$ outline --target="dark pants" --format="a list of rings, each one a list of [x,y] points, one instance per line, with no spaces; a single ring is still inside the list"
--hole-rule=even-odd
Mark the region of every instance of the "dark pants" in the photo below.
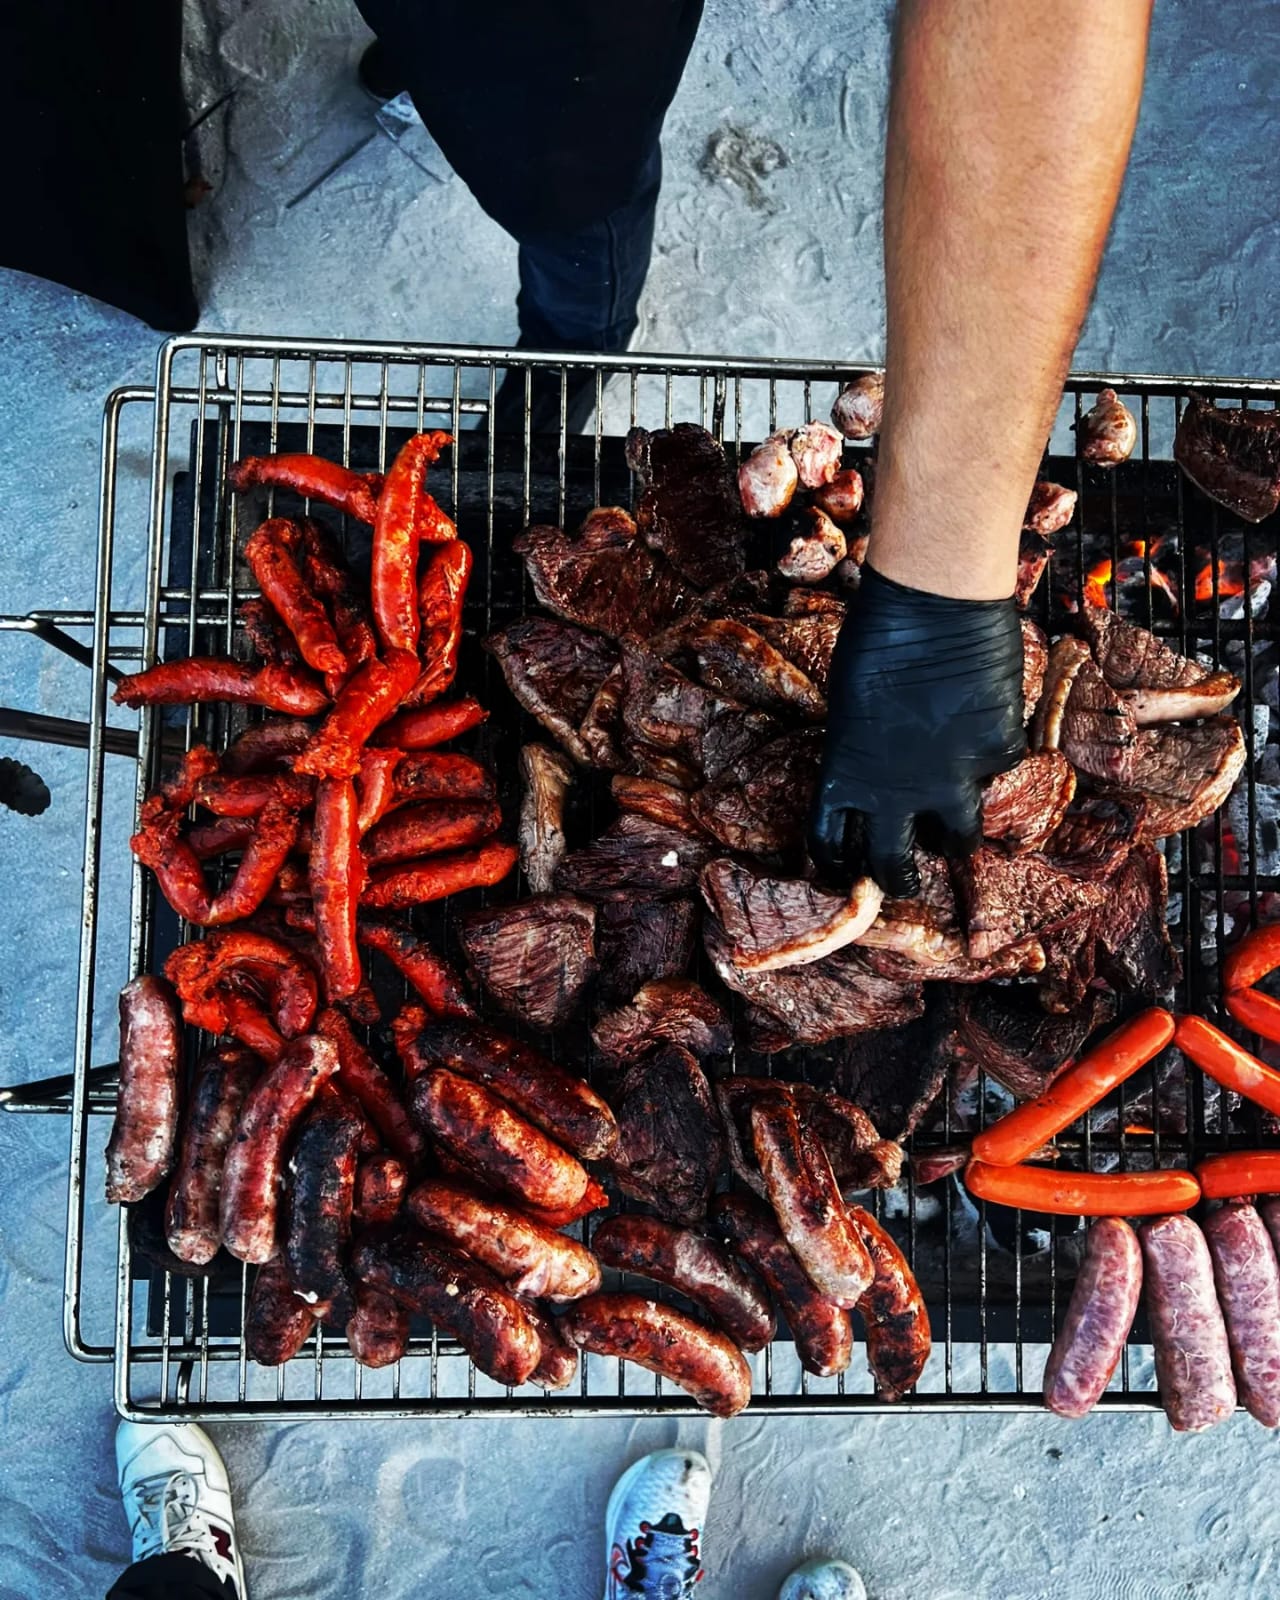
[[[659,134],[696,34],[704,0],[490,0],[356,0],[360,10],[405,78],[420,116],[482,208],[519,243],[519,325],[524,347],[605,351],[623,349],[637,324],[637,305],[649,264],[661,170]]]
[[[164,1554],[135,1563],[126,1570],[109,1592],[105,1600],[232,1600],[233,1588],[217,1579],[209,1568],[193,1557],[177,1554]]]

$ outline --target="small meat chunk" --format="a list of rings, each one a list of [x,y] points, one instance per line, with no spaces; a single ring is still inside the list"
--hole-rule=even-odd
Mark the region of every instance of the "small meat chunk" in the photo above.
[[[703,827],[727,849],[773,861],[798,861],[803,858],[805,821],[821,758],[822,735],[808,730],[784,735],[744,754],[692,797],[693,813]]]
[[[1174,458],[1192,482],[1207,495],[1250,523],[1256,523],[1273,514],[1280,505],[1280,418],[1273,410],[1221,408],[1198,396],[1193,396],[1179,423],[1174,443]]]
[[[1023,677],[1024,721],[1030,722],[1041,696],[1047,666],[1049,650],[1048,640],[1043,630],[1028,618],[1020,618],[1023,648]]]
[[[633,813],[624,813],[590,844],[567,855],[554,874],[557,889],[596,901],[631,900],[638,897],[659,898],[690,894],[696,890],[698,874],[711,853],[708,846],[684,832],[670,828]]]
[[[819,421],[811,421],[793,431],[790,440],[790,450],[798,472],[800,486],[807,489],[819,489],[833,480],[840,466],[843,447],[842,435],[830,425]]]
[[[457,933],[475,981],[509,1014],[538,1028],[554,1029],[563,1025],[576,1010],[584,988],[595,973],[595,908],[588,902],[568,894],[543,894],[510,906],[473,911],[460,919]]]
[[[1034,484],[1024,517],[1023,528],[1047,540],[1067,526],[1073,517],[1078,497],[1076,491],[1043,479]]]
[[[538,602],[565,619],[616,637],[632,631],[645,635],[670,625],[688,606],[697,590],[666,561],[640,539],[630,515],[619,507],[592,510],[575,538],[555,526],[532,526],[515,540],[512,547],[522,556]]]
[[[777,563],[777,570],[785,578],[795,583],[814,584],[824,581],[847,554],[847,545],[844,533],[820,508],[812,506],[804,514],[808,523],[807,530],[792,540],[787,552]]]
[[[982,804],[982,830],[986,838],[1000,841],[1016,853],[1042,849],[1060,824],[1075,793],[1077,776],[1069,761],[1060,751],[1040,751],[1028,755],[1012,769],[991,779],[985,786]]]
[[[834,522],[843,525],[853,522],[861,510],[865,494],[865,487],[861,473],[854,467],[838,470],[833,477],[816,492],[813,503]]]
[[[805,673],[763,636],[745,623],[732,618],[710,618],[684,631],[683,646],[696,659],[701,684],[739,702],[779,716],[814,722],[825,717],[826,698]]]
[[[555,870],[567,849],[564,831],[564,809],[566,797],[573,778],[573,768],[563,755],[542,744],[528,744],[521,749],[520,760],[523,789],[519,826],[519,841],[521,866],[530,889],[536,894],[546,894],[552,889]]]
[[[617,647],[600,635],[550,618],[532,617],[488,637],[484,646],[498,660],[511,693],[523,708],[536,718],[562,745],[575,760],[588,765],[592,756],[577,731],[602,684],[618,663]]]
[[[881,372],[869,372],[845,386],[841,391],[832,409],[832,422],[845,438],[858,441],[868,439],[879,433],[882,421],[884,401],[884,378]]]
[[[757,446],[738,469],[738,488],[742,506],[748,516],[755,518],[775,518],[781,515],[791,503],[799,481],[799,473],[791,452],[788,433],[775,433]]]
[[[598,984],[601,1000],[614,1005],[633,996],[640,988],[654,980],[679,977],[687,971],[696,946],[700,907],[690,896],[665,900],[637,897],[602,902],[597,906],[596,945],[599,974]]]
[[[678,574],[701,590],[729,580],[743,571],[746,531],[732,473],[721,446],[709,432],[696,424],[680,423],[669,429],[651,431],[635,426],[626,437],[626,460],[641,482],[641,492],[636,511],[636,524],[645,543],[666,558]]]
[[[1100,467],[1113,467],[1129,458],[1136,444],[1138,435],[1136,420],[1113,389],[1105,388],[1100,393],[1094,407],[1085,413],[1075,425],[1078,452],[1083,459]]]

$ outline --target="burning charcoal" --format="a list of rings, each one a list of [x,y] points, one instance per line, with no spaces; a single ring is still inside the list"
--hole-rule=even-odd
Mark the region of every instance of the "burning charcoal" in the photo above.
[[[780,861],[801,859],[804,848],[804,824],[821,756],[821,734],[815,731],[789,733],[742,756],[717,778],[693,796],[693,813],[704,828],[730,850]]]
[[[553,1029],[562,1026],[576,1010],[583,990],[595,972],[594,941],[595,907],[570,895],[540,895],[514,905],[474,911],[459,919],[458,936],[474,978],[505,1012],[538,1028]]]
[[[832,422],[846,439],[864,440],[872,437],[880,432],[884,401],[884,379],[882,373],[875,372],[864,375],[843,388],[832,409]]]
[[[853,522],[861,510],[864,499],[864,485],[862,476],[856,468],[849,467],[836,472],[833,478],[816,492],[813,503],[835,523],[843,525]]]
[[[953,862],[955,882],[969,936],[969,953],[980,961],[1029,936],[1041,937],[1069,923],[1081,913],[1095,910],[1107,897],[1102,886],[1068,874],[1040,854],[1011,857],[995,847],[984,846],[970,856]]]
[[[1137,442],[1137,425],[1133,416],[1120,400],[1113,388],[1102,389],[1094,407],[1083,415],[1075,425],[1079,453],[1083,459],[1101,467],[1113,467],[1129,458]]]
[[[667,626],[688,608],[694,594],[692,586],[637,536],[637,528],[627,511],[611,507],[592,510],[575,538],[553,526],[532,526],[515,540],[512,547],[522,555],[538,602],[560,616],[615,637],[630,632],[646,635]]]
[[[1043,479],[1034,484],[1024,517],[1023,529],[1047,540],[1070,524],[1074,513],[1078,496],[1076,491]]]
[[[592,1039],[602,1054],[623,1061],[637,1059],[660,1043],[678,1043],[700,1059],[730,1053],[733,1041],[728,1017],[721,1004],[691,980],[675,977],[653,980],[638,989],[629,1002],[601,1016],[592,1031]]]
[[[1218,408],[1198,396],[1193,396],[1179,423],[1174,443],[1174,458],[1189,478],[1206,494],[1248,522],[1257,523],[1275,512],[1280,503],[1280,417],[1272,410]]]
[[[1018,566],[1015,589],[1015,602],[1020,609],[1026,609],[1039,584],[1045,568],[1053,552],[1053,544],[1037,533],[1024,531],[1020,538]]]
[[[796,583],[815,584],[824,581],[848,552],[845,537],[838,526],[818,507],[810,507],[804,512],[809,524],[807,531],[792,540],[787,552],[777,563],[777,570],[785,578]]]
[[[799,475],[789,447],[789,433],[775,433],[758,445],[738,469],[738,488],[742,507],[750,518],[775,518],[781,515],[790,504],[798,485]]]
[[[1041,695],[1047,666],[1049,649],[1048,640],[1043,630],[1028,618],[1024,617],[1020,619],[1023,649],[1023,679],[1024,721],[1028,723],[1033,715]]]
[[[696,890],[699,873],[711,853],[708,847],[684,832],[669,828],[640,815],[624,813],[590,844],[567,855],[555,872],[556,888],[597,901],[688,896]]]
[[[1193,719],[1216,714],[1230,704],[1240,689],[1239,679],[1229,672],[1211,670],[1178,653],[1147,630],[1120,618],[1108,609],[1087,605],[1080,615],[1095,658],[1108,684],[1123,694],[1138,726],[1164,721]]]
[[[521,866],[530,889],[537,895],[552,890],[554,872],[565,854],[564,815],[565,799],[573,778],[573,768],[565,757],[545,745],[531,744],[523,747],[519,756],[524,785],[519,826]]]
[[[484,647],[498,659],[509,689],[519,704],[553,734],[574,759],[587,765],[591,758],[577,731],[599,688],[617,662],[617,649],[608,639],[568,624],[534,616],[488,637]]]
[[[712,435],[698,425],[682,423],[669,430],[650,431],[635,426],[626,437],[626,461],[639,478],[642,490],[636,512],[636,524],[647,546],[663,554],[678,573],[702,590],[731,579],[744,569],[745,530],[732,471],[721,448]]]
[[[596,939],[600,998],[607,1004],[617,1004],[634,996],[640,988],[651,981],[682,976],[687,971],[695,950],[700,910],[693,898],[678,898],[667,901],[639,898],[603,902],[597,907]]]
[[[985,838],[1001,841],[1015,853],[1042,849],[1061,821],[1075,793],[1076,783],[1075,773],[1065,756],[1059,750],[1031,753],[1013,769],[990,780],[984,787],[982,809],[982,828]]]
[[[677,1045],[665,1045],[628,1068],[611,1100],[619,1130],[619,1144],[607,1164],[622,1191],[648,1204],[670,1221],[694,1226],[704,1220],[710,1195],[724,1160],[724,1140],[720,1120],[707,1080],[693,1055]]]
[[[841,463],[843,444],[841,435],[830,425],[817,421],[811,421],[793,431],[790,440],[790,451],[797,468],[800,486],[813,491],[833,481]]]
[[[871,878],[859,879],[848,896],[831,894],[804,880],[767,877],[740,862],[721,857],[705,866],[701,879],[703,898],[732,943],[732,961],[742,971],[766,972],[812,963],[854,941],[869,927],[879,911],[884,895]]]
[[[1193,724],[1174,724],[1142,729],[1138,732],[1132,772],[1132,786],[1147,802],[1142,836],[1153,841],[1195,825],[1213,814],[1223,803],[1244,766],[1247,751],[1241,727],[1234,719],[1220,717]]]
[[[711,618],[682,632],[683,649],[691,652],[697,663],[699,679],[704,686],[760,710],[805,721],[820,721],[826,714],[826,699],[812,681],[765,637],[739,620],[727,618]]]
[[[902,1147],[892,1140],[882,1138],[872,1118],[859,1106],[833,1092],[821,1090],[803,1082],[785,1082],[778,1079],[731,1076],[717,1082],[716,1096],[726,1137],[730,1162],[736,1175],[763,1198],[766,1191],[755,1154],[751,1122],[751,1110],[760,1100],[784,1094],[793,1102],[801,1121],[817,1135],[826,1153],[840,1188],[849,1192],[875,1188],[892,1188],[899,1182],[903,1158]]]

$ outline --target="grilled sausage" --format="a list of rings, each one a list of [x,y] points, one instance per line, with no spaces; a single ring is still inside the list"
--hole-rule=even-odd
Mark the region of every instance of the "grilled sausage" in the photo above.
[[[282,1261],[278,1257],[259,1267],[249,1298],[244,1327],[246,1350],[249,1359],[266,1366],[280,1365],[298,1355],[317,1320],[313,1308],[295,1294]]]
[[[357,1169],[354,1208],[355,1219],[366,1225],[384,1224],[393,1220],[400,1210],[409,1185],[409,1173],[403,1163],[394,1155],[382,1153],[369,1155],[361,1161]]]
[[[600,1293],[577,1302],[563,1315],[560,1326],[571,1343],[597,1354],[631,1361],[677,1384],[713,1415],[728,1418],[738,1413],[750,1402],[751,1372],[743,1355],[726,1337],[670,1307],[634,1294]]]
[[[416,1052],[450,1071],[486,1087],[583,1160],[598,1160],[608,1156],[618,1141],[618,1129],[612,1110],[582,1079],[545,1059],[536,1050],[494,1028],[480,1024],[442,1022],[425,1028],[418,1036]]]
[[[1201,1186],[1196,1176],[1181,1169],[1111,1173],[1061,1171],[1024,1164],[999,1168],[971,1159],[964,1171],[964,1182],[972,1194],[989,1202],[1058,1215],[1093,1216],[1135,1216],[1189,1210],[1200,1199]]]
[[[324,1081],[337,1073],[338,1053],[330,1040],[307,1034],[287,1044],[273,1068],[249,1090],[225,1162],[220,1207],[222,1238],[227,1249],[241,1260],[262,1263],[275,1253],[278,1197],[281,1189],[283,1150],[295,1124]]]
[[[180,1157],[169,1191],[166,1210],[166,1235],[170,1250],[183,1261],[202,1266],[212,1260],[221,1246],[219,1207],[226,1150],[233,1136],[246,1094],[262,1069],[262,1061],[245,1049],[229,1046],[210,1052],[203,1060],[190,1100],[180,1143]]]
[[[849,1213],[872,1259],[875,1276],[857,1306],[866,1330],[868,1363],[880,1396],[894,1401],[916,1385],[931,1351],[931,1331],[927,1310],[915,1276],[895,1240],[870,1213],[854,1205]]]
[[[1082,1418],[1102,1395],[1121,1357],[1138,1306],[1142,1281],[1142,1254],[1138,1239],[1130,1225],[1120,1218],[1101,1218],[1089,1228],[1084,1254],[1063,1324],[1051,1349],[1042,1380],[1045,1406],[1062,1417]]]
[[[801,1124],[793,1099],[780,1093],[754,1104],[751,1114],[753,1145],[768,1197],[787,1242],[816,1288],[834,1304],[852,1310],[873,1281],[874,1270],[869,1251],[852,1222],[822,1143]]]
[[[1233,1019],[1249,1030],[1273,1042],[1280,1042],[1280,1002],[1269,995],[1251,988],[1227,992],[1225,999],[1226,1009]]]
[[[428,1178],[409,1195],[408,1208],[415,1221],[488,1268],[517,1295],[524,1299],[572,1300],[600,1289],[601,1276],[599,1261],[584,1245],[534,1221],[510,1206],[481,1195],[463,1184]]]
[[[750,1352],[763,1348],[773,1337],[777,1325],[767,1295],[758,1283],[720,1244],[695,1230],[650,1217],[623,1215],[607,1218],[593,1233],[592,1248],[602,1262],[620,1270],[640,1274],[679,1291],[700,1305],[742,1350]]]
[[[458,1339],[478,1369],[500,1382],[517,1385],[527,1381],[542,1357],[541,1340],[526,1310],[485,1268],[450,1249],[438,1245],[415,1229],[400,1226],[392,1234],[362,1241],[355,1251],[354,1266],[359,1277],[371,1287],[384,1291],[409,1310],[422,1314]]]
[[[1202,1226],[1212,1260],[1219,1303],[1223,1312],[1240,1401],[1254,1418],[1269,1428],[1280,1425],[1280,1269],[1266,1225],[1251,1204],[1227,1204],[1210,1213]]]
[[[310,880],[318,943],[327,996],[331,1004],[357,993],[363,981],[356,926],[358,899],[364,879],[364,861],[357,824],[358,806],[355,784],[350,778],[325,778],[317,785],[310,866]]]
[[[128,982],[120,993],[119,1089],[116,1113],[106,1151],[106,1198],[111,1204],[139,1201],[160,1183],[173,1167],[180,1098],[181,1026],[176,996],[168,981],[143,974]]]
[[[805,1369],[819,1376],[830,1376],[845,1370],[851,1363],[853,1340],[850,1314],[822,1298],[794,1257],[770,1212],[757,1202],[739,1194],[717,1195],[712,1204],[712,1222],[736,1252],[756,1271],[777,1300],[790,1329],[798,1355]]]
[[[547,1315],[538,1307],[526,1304],[525,1311],[536,1330],[541,1344],[541,1353],[539,1361],[528,1381],[549,1391],[563,1390],[574,1380],[578,1369],[578,1349],[566,1340],[555,1319]]]
[[[1171,1425],[1178,1431],[1201,1431],[1229,1417],[1236,1402],[1228,1339],[1222,1311],[1217,1300],[1211,1256],[1203,1234],[1191,1219],[1179,1214],[1145,1222],[1139,1230],[1145,1269],[1146,1301],[1153,1341],[1160,1396]]]
[[[311,1304],[316,1314],[343,1327],[355,1311],[345,1270],[345,1258],[351,1234],[356,1168],[364,1120],[328,1084],[321,1089],[297,1139],[290,1163],[291,1182],[288,1226],[283,1239],[283,1258],[296,1292]]]
[[[574,1207],[586,1194],[589,1176],[578,1161],[485,1088],[441,1068],[427,1073],[413,1088],[411,1108],[417,1120],[457,1161],[488,1184],[532,1206],[554,1211]]]
[[[338,1080],[356,1099],[391,1151],[411,1168],[421,1161],[425,1147],[423,1136],[411,1120],[391,1080],[358,1040],[345,1016],[331,1008],[321,1013],[316,1022],[316,1031],[333,1043],[337,1049],[339,1062]]]
[[[346,1327],[346,1337],[354,1358],[361,1364],[374,1369],[393,1364],[404,1355],[409,1339],[409,1314],[389,1295],[358,1281],[354,1289],[355,1310]]]

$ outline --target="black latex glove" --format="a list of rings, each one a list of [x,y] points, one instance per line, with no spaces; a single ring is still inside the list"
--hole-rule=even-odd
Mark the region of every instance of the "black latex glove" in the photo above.
[[[905,587],[863,566],[860,589],[850,603],[833,656],[828,693],[829,710],[825,749],[810,822],[810,852],[820,871],[843,886],[867,869],[891,897],[918,893],[919,881],[912,854],[918,816],[937,817],[951,851],[973,850],[981,838],[981,780],[1012,767],[1024,753],[1021,631],[1014,600],[976,601],[943,597]]]

